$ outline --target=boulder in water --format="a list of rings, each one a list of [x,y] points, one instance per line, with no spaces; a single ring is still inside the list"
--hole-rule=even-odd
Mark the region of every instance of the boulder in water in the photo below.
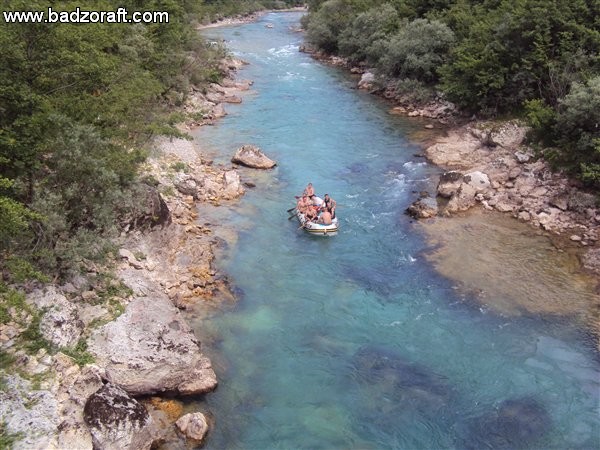
[[[276,162],[267,157],[259,148],[253,145],[244,145],[238,149],[232,159],[232,163],[240,164],[250,168],[263,169],[269,169],[276,166]]]

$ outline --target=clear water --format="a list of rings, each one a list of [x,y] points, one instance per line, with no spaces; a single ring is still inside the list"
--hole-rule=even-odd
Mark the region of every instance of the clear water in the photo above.
[[[235,54],[251,63],[238,76],[256,81],[242,104],[226,108],[230,114],[215,127],[205,127],[195,132],[198,143],[225,163],[240,144],[255,143],[280,164],[269,173],[243,172],[243,177],[258,183],[234,208],[219,207],[220,218],[239,230],[220,262],[239,292],[239,301],[230,311],[196,322],[196,328],[214,362],[221,383],[199,406],[216,421],[205,448],[215,449],[464,448],[600,448],[599,361],[592,342],[569,321],[531,315],[507,318],[480,309],[459,296],[449,281],[436,274],[423,256],[426,245],[402,212],[436,170],[414,155],[417,150],[404,137],[415,128],[408,120],[388,115],[385,103],[351,88],[354,84],[345,73],[319,64],[297,50],[303,35],[291,31],[301,16],[296,13],[269,14],[257,23],[206,31],[209,36],[225,39]],[[338,201],[341,230],[336,237],[324,238],[304,234],[285,212],[309,180],[320,194],[328,192]]]

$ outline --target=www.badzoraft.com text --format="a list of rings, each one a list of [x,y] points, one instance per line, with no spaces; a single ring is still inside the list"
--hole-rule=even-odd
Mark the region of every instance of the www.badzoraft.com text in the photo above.
[[[127,9],[122,6],[115,11],[104,11],[84,10],[78,7],[71,11],[55,11],[50,7],[45,11],[4,11],[2,12],[5,23],[77,23],[81,24],[98,23],[169,23],[169,13],[165,11],[136,11],[129,13]]]

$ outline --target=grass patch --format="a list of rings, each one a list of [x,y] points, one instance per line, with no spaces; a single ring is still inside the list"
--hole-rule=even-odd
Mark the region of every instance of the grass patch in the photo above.
[[[28,354],[33,355],[37,353],[40,349],[45,348],[46,350],[50,350],[51,346],[49,342],[44,338],[40,330],[40,325],[42,314],[39,310],[38,312],[33,313],[33,318],[27,329],[20,335],[20,340]]]
[[[9,433],[6,428],[6,425],[2,422],[0,422],[0,450],[7,450],[12,448],[13,444],[17,441],[21,439],[23,433]]]
[[[82,367],[87,364],[91,364],[95,362],[94,357],[87,351],[88,347],[87,342],[85,338],[81,338],[75,346],[71,348],[65,348],[61,349],[62,352],[73,359],[80,367]]]
[[[25,303],[25,294],[9,287],[0,282],[0,323],[6,324],[19,318],[11,316],[11,308],[18,312],[30,312],[30,307]]]
[[[183,171],[185,173],[189,173],[190,169],[188,165],[185,163],[181,161],[174,163],[170,165],[170,169],[177,171],[175,172],[179,172]]]

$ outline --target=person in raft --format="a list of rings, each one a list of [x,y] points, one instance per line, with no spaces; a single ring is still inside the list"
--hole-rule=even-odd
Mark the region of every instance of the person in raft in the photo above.
[[[311,207],[311,203],[310,201],[306,195],[302,195],[304,196],[299,197],[296,208],[300,213],[305,214],[310,205]]]
[[[336,203],[337,202],[328,195],[330,194],[325,194],[323,201],[323,206],[324,210],[330,213],[332,219],[335,218]]]
[[[330,212],[326,209],[324,209],[321,213],[320,215],[317,223],[325,225],[331,225],[332,223],[332,216]]]
[[[312,183],[308,183],[307,187],[305,188],[304,193],[306,195],[311,199],[315,196],[315,192]]]

